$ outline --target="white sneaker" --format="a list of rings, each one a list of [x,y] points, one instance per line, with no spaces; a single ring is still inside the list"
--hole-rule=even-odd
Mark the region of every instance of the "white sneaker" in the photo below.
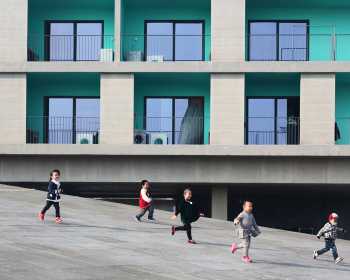
[[[314,251],[313,254],[313,258],[316,260],[318,256],[318,255],[317,251]]]
[[[338,257],[335,261],[335,264],[337,264],[343,261],[343,258],[342,257]]]

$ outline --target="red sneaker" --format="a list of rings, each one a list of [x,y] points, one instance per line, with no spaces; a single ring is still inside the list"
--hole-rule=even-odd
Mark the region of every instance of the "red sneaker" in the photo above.
[[[38,217],[40,221],[44,221],[44,214],[40,212],[38,215]]]
[[[175,232],[175,226],[172,226],[171,229],[171,234],[172,236],[175,235],[176,230]]]
[[[249,263],[252,263],[252,260],[250,256],[247,256],[247,259]]]
[[[188,240],[188,243],[191,244],[197,244],[196,241],[192,240]]]
[[[231,250],[232,254],[234,254],[238,248],[237,244],[235,243],[234,242],[231,246]]]
[[[62,221],[61,217],[56,217],[55,222],[58,224],[62,223]]]
[[[247,263],[251,263],[251,259],[247,256],[243,256],[242,259],[243,262]]]

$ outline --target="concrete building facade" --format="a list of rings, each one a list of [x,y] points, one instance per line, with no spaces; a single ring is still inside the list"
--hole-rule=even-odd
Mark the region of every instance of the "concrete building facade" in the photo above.
[[[1,4],[0,87],[0,183],[42,184],[46,181],[49,168],[61,168],[67,183],[95,185],[102,190],[108,185],[108,189],[132,193],[140,179],[149,178],[160,195],[176,196],[183,187],[190,185],[207,199],[205,212],[212,217],[228,219],[243,199],[254,197],[257,202],[277,194],[282,201],[295,192],[309,193],[319,187],[325,195],[335,192],[345,196],[350,194],[348,173],[350,150],[350,82],[350,38],[346,32],[349,22],[350,5],[344,1],[297,1],[281,7],[280,1],[236,0],[180,0],[170,4],[165,1],[109,0],[82,0],[50,2],[42,0],[3,0]],[[319,206],[315,212],[338,209],[335,202],[322,203],[328,207]],[[293,220],[283,228],[303,227]],[[342,207],[337,211],[350,211]]]

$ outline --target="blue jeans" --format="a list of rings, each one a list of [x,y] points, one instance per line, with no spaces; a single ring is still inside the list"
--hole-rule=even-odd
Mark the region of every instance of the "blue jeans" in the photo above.
[[[317,254],[320,255],[321,255],[330,250],[331,250],[333,255],[334,259],[336,259],[338,258],[338,254],[336,245],[335,244],[335,240],[331,239],[325,239],[325,247],[322,249],[317,251]]]

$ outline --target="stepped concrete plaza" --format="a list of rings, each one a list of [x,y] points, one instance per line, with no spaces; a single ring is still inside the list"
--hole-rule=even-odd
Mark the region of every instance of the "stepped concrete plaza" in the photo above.
[[[279,279],[307,280],[316,279],[349,279],[350,271],[350,241],[337,240],[339,253],[346,259],[341,265],[334,265],[330,252],[326,254],[316,261],[312,259],[312,249],[320,247],[324,244],[313,236],[265,228],[261,236],[253,240],[251,254],[254,260],[254,264],[245,264],[240,261],[240,252],[233,256],[230,251],[233,234],[233,223],[203,218],[194,224],[193,233],[195,239],[200,244],[194,245],[187,244],[184,232],[177,233],[175,237],[170,236],[170,213],[155,211],[158,223],[136,223],[132,218],[137,209],[132,206],[64,195],[61,206],[64,222],[58,226],[54,222],[53,209],[50,209],[44,223],[37,220],[37,213],[44,203],[46,194],[40,191],[0,185],[0,280],[39,280],[54,279],[75,280],[79,279],[90,280],[107,279],[136,280],[145,279],[162,280],[179,279],[183,280],[206,279]]]

